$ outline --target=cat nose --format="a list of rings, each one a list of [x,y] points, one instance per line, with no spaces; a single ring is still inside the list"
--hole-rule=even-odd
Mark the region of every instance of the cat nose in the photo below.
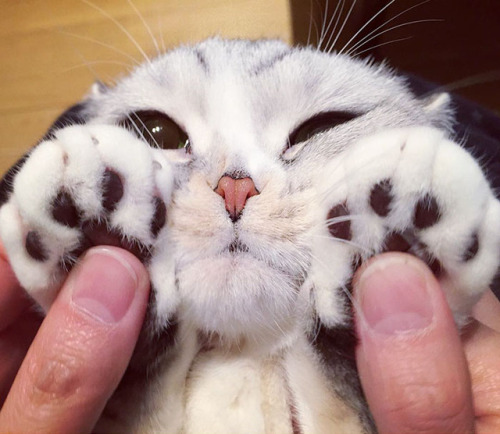
[[[245,206],[247,200],[251,197],[260,194],[255,187],[253,180],[249,177],[237,178],[230,175],[223,175],[219,181],[217,187],[214,191],[224,199],[225,203],[225,207],[232,221],[236,222],[239,218]]]

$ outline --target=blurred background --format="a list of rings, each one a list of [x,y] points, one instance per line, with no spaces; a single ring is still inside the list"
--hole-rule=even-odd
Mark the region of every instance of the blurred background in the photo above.
[[[0,0],[1,11],[0,24],[0,169],[2,173],[40,138],[60,112],[83,97],[95,79],[111,83],[144,59],[179,44],[193,42],[215,35],[244,38],[280,38],[291,44],[321,44],[322,49],[343,49],[363,57],[370,56],[379,61],[387,58],[390,65],[444,86],[500,114],[500,2],[496,0],[429,0],[425,1],[393,0],[198,0],[34,0]]]

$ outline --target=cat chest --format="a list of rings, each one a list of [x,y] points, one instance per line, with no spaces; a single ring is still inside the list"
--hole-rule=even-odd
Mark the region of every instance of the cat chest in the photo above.
[[[271,432],[292,434],[293,403],[287,380],[282,358],[270,358],[261,360],[235,355],[229,355],[211,351],[200,355],[194,363],[186,382],[185,433],[260,433]]]
[[[199,354],[192,365],[185,383],[184,420],[182,432],[191,434],[206,433],[281,433],[285,434],[328,433],[354,433],[362,431],[356,415],[338,398],[331,392],[317,360],[311,350],[303,342],[277,355],[261,358],[257,358],[236,354],[227,354],[216,350]]]

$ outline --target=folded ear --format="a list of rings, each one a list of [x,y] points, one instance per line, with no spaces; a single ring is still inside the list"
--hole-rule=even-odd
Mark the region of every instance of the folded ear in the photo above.
[[[447,114],[451,108],[451,98],[449,94],[444,92],[440,93],[436,93],[423,98],[422,100],[425,110],[430,113],[437,114],[443,113]]]
[[[420,99],[424,109],[429,115],[429,117],[434,126],[448,130],[451,130],[454,121],[453,118],[454,112],[450,95],[448,93],[440,92],[441,93],[436,93],[425,96]]]
[[[108,91],[109,87],[104,83],[100,81],[95,81],[93,85],[91,86],[90,91],[88,97],[92,97],[99,96],[106,93]]]

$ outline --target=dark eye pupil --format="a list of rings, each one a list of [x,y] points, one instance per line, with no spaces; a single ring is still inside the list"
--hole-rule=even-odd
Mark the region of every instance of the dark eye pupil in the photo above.
[[[164,149],[176,149],[185,148],[189,152],[190,148],[188,136],[174,121],[163,113],[156,111],[138,111],[128,115],[130,116],[121,123],[136,133],[153,147],[158,147]]]
[[[359,115],[349,112],[324,112],[314,116],[303,123],[293,131],[289,138],[289,147],[308,140],[319,134],[329,130],[337,126],[345,123],[357,117]]]
[[[319,125],[317,126],[311,125],[303,128],[298,131],[295,137],[295,142],[298,143],[306,141],[310,139],[316,135],[328,130],[328,129],[332,129],[333,125]]]

